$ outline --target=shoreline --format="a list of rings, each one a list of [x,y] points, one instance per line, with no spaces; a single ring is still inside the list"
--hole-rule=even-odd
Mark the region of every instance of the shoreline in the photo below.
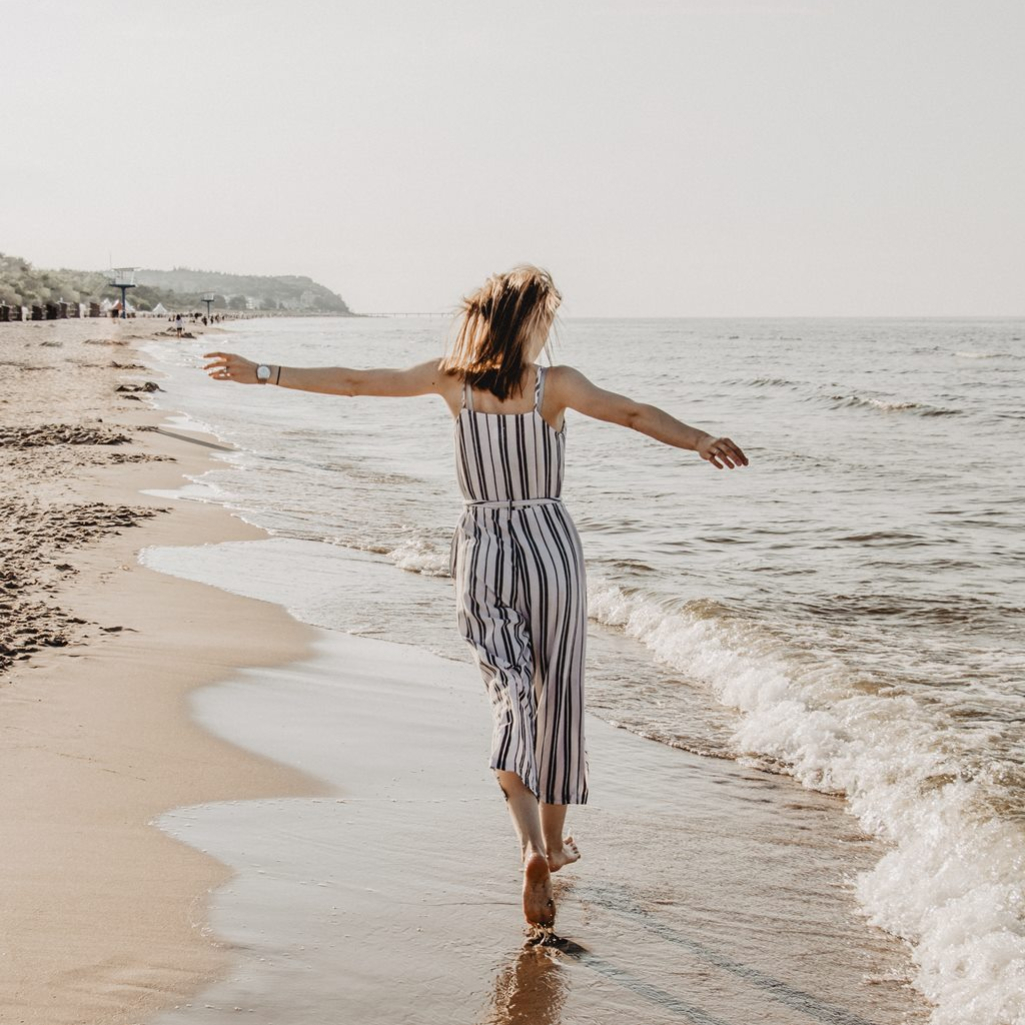
[[[127,1025],[193,994],[225,974],[234,959],[229,944],[211,934],[206,921],[210,893],[234,875],[229,865],[171,838],[153,825],[157,816],[179,806],[219,800],[328,793],[324,781],[243,749],[204,730],[187,712],[188,693],[246,666],[282,666],[308,655],[313,632],[281,608],[147,570],[136,559],[140,548],[268,537],[219,506],[187,502],[168,503],[141,493],[145,489],[173,488],[213,465],[210,448],[151,429],[168,420],[167,412],[137,405],[115,390],[129,372],[107,363],[131,364],[138,326],[71,320],[7,326],[4,332],[8,387],[0,390],[4,423],[22,429],[60,421],[119,429],[132,440],[125,446],[51,444],[1,452],[15,481],[9,519],[23,531],[25,517],[44,509],[59,541],[41,552],[36,574],[17,580],[16,607],[43,616],[57,608],[66,615],[62,644],[25,652],[1,675],[0,816],[6,825],[5,867],[0,888],[7,923],[0,949],[0,1002],[5,1018],[58,1025],[88,1020]],[[95,515],[107,507],[149,510],[131,526]],[[47,557],[65,567],[55,579]],[[53,617],[37,625],[53,636]]]
[[[476,669],[401,643],[319,629],[313,656],[268,674],[246,671],[194,695],[193,714],[206,728],[247,748],[307,769],[340,787],[334,799],[257,800],[176,809],[163,817],[160,827],[235,866],[237,877],[213,897],[211,915],[216,931],[236,943],[241,958],[229,976],[206,989],[195,1003],[162,1013],[151,1025],[227,1025],[241,1009],[259,1023],[353,1020],[390,1025],[415,1003],[421,1025],[468,1021],[497,1025],[634,1021],[663,1025],[680,1020],[861,1025],[908,1025],[926,1021],[922,1000],[910,990],[910,960],[899,941],[867,926],[856,911],[847,876],[878,858],[877,844],[841,813],[839,798],[808,792],[792,779],[671,748],[588,717],[588,741],[596,786],[587,808],[571,810],[568,828],[580,842],[583,860],[556,875],[557,933],[568,938],[551,949],[524,946],[519,896],[521,866],[505,808],[487,766],[489,711]],[[215,546],[212,570],[184,549],[149,550],[147,560],[169,574],[213,576],[229,560],[235,593],[271,595],[302,572],[302,551],[315,543],[281,540]],[[383,560],[337,554],[326,568],[341,586],[362,590],[395,573]]]
[[[274,586],[302,576],[302,543],[270,536],[215,504],[178,500],[171,510],[68,556],[78,571],[58,595],[96,629],[64,651],[44,651],[16,671],[20,692],[0,683],[10,737],[0,769],[25,784],[4,810],[18,825],[17,871],[4,881],[15,892],[10,947],[0,963],[0,991],[15,992],[10,1008],[25,1021],[139,1023],[218,1022],[251,1010],[261,1025],[310,1009],[305,1020],[392,1020],[425,992],[424,1023],[483,1016],[497,1025],[520,1020],[519,999],[527,993],[537,1021],[678,1020],[682,1004],[731,1020],[758,1008],[767,1024],[793,1025],[794,1011],[815,1019],[891,1025],[920,1020],[898,941],[863,925],[836,864],[862,868],[877,856],[874,842],[838,816],[834,800],[808,793],[792,780],[676,751],[588,718],[603,785],[573,826],[586,855],[579,872],[559,875],[562,926],[589,946],[525,953],[518,927],[516,856],[505,811],[486,769],[487,711],[475,671],[416,648],[309,628],[287,611]],[[163,493],[214,465],[204,434],[190,440],[175,429],[139,433],[137,454],[174,457],[177,463],[88,467],[73,480],[72,498],[164,508]],[[376,573],[382,591],[394,585],[394,566],[340,550],[310,555],[340,586],[360,589]],[[244,581],[243,594],[138,562],[143,547],[209,561],[215,578],[228,567]],[[175,412],[122,405],[112,416],[126,429],[157,426]],[[53,481],[37,487],[53,498]]]

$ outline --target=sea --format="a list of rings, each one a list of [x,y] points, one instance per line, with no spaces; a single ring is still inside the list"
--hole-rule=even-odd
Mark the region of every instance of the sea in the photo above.
[[[575,366],[599,386],[660,407],[686,423],[732,439],[749,457],[748,467],[718,470],[692,453],[568,410],[564,500],[582,535],[587,564],[589,613],[588,698],[590,712],[615,726],[671,748],[792,778],[804,788],[838,797],[885,853],[857,876],[854,892],[867,922],[907,941],[913,949],[917,985],[940,1010],[935,1021],[1006,1025],[1025,1020],[1025,319],[582,319],[560,321],[546,360]],[[455,479],[452,418],[441,398],[353,398],[213,381],[203,371],[203,353],[217,349],[284,366],[405,366],[444,354],[453,323],[444,317],[246,319],[207,339],[146,342],[142,348],[163,375],[153,400],[177,425],[210,432],[235,447],[180,494],[223,505],[293,548],[300,565],[286,603],[296,617],[326,629],[413,645],[452,660],[471,657],[457,631],[447,556],[462,502]],[[323,565],[316,552],[386,566],[357,590],[308,585]]]

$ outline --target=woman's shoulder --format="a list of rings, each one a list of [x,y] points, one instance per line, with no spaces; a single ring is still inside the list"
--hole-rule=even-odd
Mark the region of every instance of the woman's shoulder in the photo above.
[[[425,363],[422,367],[432,381],[432,390],[443,397],[451,409],[455,411],[461,406],[465,387],[465,377],[460,371],[447,366],[446,358],[442,357]]]
[[[585,380],[579,370],[572,366],[563,364],[557,364],[542,368],[545,375],[546,388],[555,388],[570,387],[581,380]]]

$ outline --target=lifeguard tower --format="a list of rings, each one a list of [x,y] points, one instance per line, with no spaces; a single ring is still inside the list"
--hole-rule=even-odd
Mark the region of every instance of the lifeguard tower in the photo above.
[[[116,268],[109,271],[109,282],[112,286],[121,289],[121,318],[127,319],[127,290],[136,286],[134,279],[137,268]]]

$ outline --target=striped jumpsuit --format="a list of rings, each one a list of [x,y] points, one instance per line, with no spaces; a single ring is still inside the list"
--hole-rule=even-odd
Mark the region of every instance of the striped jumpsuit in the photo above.
[[[472,389],[464,384],[462,408],[454,426],[458,478],[466,504],[453,536],[451,567],[457,598],[457,620],[461,632],[473,649],[491,700],[494,721],[490,768],[515,772],[541,801],[554,804],[584,804],[587,800],[587,763],[584,742],[584,668],[587,625],[585,570],[579,534],[561,500],[566,430],[555,431],[540,415],[546,369],[537,366],[534,409],[523,414],[490,414],[474,410]]]

